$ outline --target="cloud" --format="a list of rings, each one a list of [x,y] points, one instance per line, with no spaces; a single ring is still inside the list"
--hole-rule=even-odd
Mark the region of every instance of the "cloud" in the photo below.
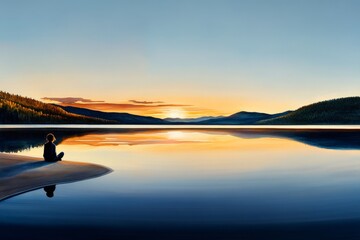
[[[176,109],[181,109],[186,113],[188,117],[215,116],[223,115],[225,113],[208,109],[195,107],[194,105],[173,103],[168,103],[160,101],[148,101],[130,100],[126,102],[114,103],[102,101],[95,101],[95,100],[78,97],[66,97],[62,98],[50,97],[45,97],[41,100],[56,103],[63,106],[70,106],[83,108],[107,112],[124,112],[141,115],[159,117],[163,118],[167,117],[167,113],[171,110]]]
[[[128,101],[136,104],[160,104],[165,102],[159,101],[142,101],[134,100],[130,100]]]
[[[67,104],[84,103],[102,103],[105,101],[96,101],[94,100],[77,97],[69,97],[61,98],[49,97],[45,97],[41,99],[47,101],[54,101],[60,104]]]
[[[167,109],[175,107],[188,107],[192,105],[166,103],[159,101],[146,101],[130,100],[124,103],[111,103],[103,101],[97,101],[89,99],[78,97],[66,97],[62,98],[50,97],[45,97],[41,99],[50,102],[54,102],[60,105],[65,106],[70,106],[90,109],[109,112],[126,112],[138,114],[153,115],[161,114]]]
[[[69,106],[80,107],[105,111],[114,111],[143,110],[160,109],[172,107],[186,107],[191,105],[179,104],[165,104],[167,103],[161,104],[141,104],[121,103],[108,103],[104,102],[102,103],[81,103],[61,104],[64,105]]]

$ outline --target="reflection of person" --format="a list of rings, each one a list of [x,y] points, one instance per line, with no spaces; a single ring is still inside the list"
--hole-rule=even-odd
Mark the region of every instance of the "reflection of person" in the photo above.
[[[44,145],[44,152],[43,156],[45,161],[52,162],[61,161],[61,160],[64,155],[64,154],[62,151],[58,156],[56,153],[56,146],[54,143],[55,139],[56,140],[54,135],[52,133],[48,133],[46,137],[47,142]]]
[[[46,192],[46,196],[49,198],[52,198],[54,196],[54,192],[56,188],[56,185],[52,185],[44,187],[44,191]]]

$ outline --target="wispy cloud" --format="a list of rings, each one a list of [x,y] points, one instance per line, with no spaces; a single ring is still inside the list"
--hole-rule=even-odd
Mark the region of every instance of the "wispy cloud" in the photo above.
[[[60,104],[67,104],[84,103],[102,103],[105,101],[99,101],[88,99],[83,98],[79,97],[66,97],[62,98],[52,97],[45,97],[41,100],[56,102]]]
[[[114,103],[89,99],[78,97],[66,97],[62,98],[58,97],[45,97],[41,99],[47,102],[54,103],[64,106],[69,106],[78,107],[96,110],[108,112],[125,112],[143,115],[147,115],[163,117],[164,113],[168,112],[169,109],[178,108],[187,108],[193,106],[187,104],[167,103],[160,101],[148,101],[130,100],[124,103]]]
[[[128,101],[136,104],[160,104],[165,102],[159,101],[144,101],[134,100],[130,100]]]
[[[74,106],[87,108],[100,110],[107,111],[117,111],[136,110],[157,109],[161,108],[174,107],[186,107],[191,105],[179,104],[156,104],[152,105],[146,104],[141,104],[121,103],[108,103],[104,102],[102,103],[81,103],[63,104],[61,105],[71,106],[69,105]]]

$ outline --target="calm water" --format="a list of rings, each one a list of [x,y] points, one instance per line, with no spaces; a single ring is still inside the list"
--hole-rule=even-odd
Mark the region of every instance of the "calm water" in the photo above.
[[[52,229],[60,226],[64,229],[108,229],[101,232],[95,231],[98,236],[88,235],[85,239],[120,236],[122,232],[139,234],[143,230],[146,234],[157,233],[156,237],[190,239],[196,235],[196,229],[204,229],[201,234],[213,232],[224,239],[262,239],[266,238],[281,239],[307,239],[324,235],[327,239],[358,238],[360,233],[357,229],[360,225],[360,130],[312,130],[214,129],[8,129],[2,129],[0,151],[38,157],[42,156],[42,140],[46,132],[53,131],[58,137],[58,151],[65,151],[65,160],[96,163],[111,167],[115,172],[99,178],[69,184],[57,185],[53,198],[47,198],[43,189],[36,190],[0,202],[0,226],[20,226],[30,231]],[[177,229],[174,235],[161,235],[169,229]]]

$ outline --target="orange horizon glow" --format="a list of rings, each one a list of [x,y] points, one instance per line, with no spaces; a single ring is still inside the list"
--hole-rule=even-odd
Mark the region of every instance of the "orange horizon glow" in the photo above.
[[[46,103],[52,103],[63,106],[69,106],[89,109],[98,111],[109,112],[127,113],[145,116],[150,116],[158,118],[193,118],[213,116],[228,116],[241,111],[250,111],[270,113],[276,113],[288,110],[294,110],[292,109],[281,109],[281,104],[271,104],[268,112],[259,110],[264,102],[258,101],[247,102],[243,101],[237,103],[233,100],[223,99],[212,99],[194,98],[193,100],[188,98],[183,101],[170,101],[173,102],[181,102],[179,103],[175,103],[143,101],[138,101],[133,100],[126,102],[107,102],[103,101],[85,102],[64,103],[43,98],[40,100]],[[274,108],[280,109],[282,110],[274,110]],[[192,102],[197,104],[191,104]]]
[[[158,118],[193,118],[207,116],[212,116],[229,115],[219,111],[213,110],[202,109],[189,106],[180,107],[176,106],[113,106],[110,104],[84,104],[78,103],[80,104],[59,104],[65,106],[70,106],[106,112],[124,112],[137,115],[157,117]]]

